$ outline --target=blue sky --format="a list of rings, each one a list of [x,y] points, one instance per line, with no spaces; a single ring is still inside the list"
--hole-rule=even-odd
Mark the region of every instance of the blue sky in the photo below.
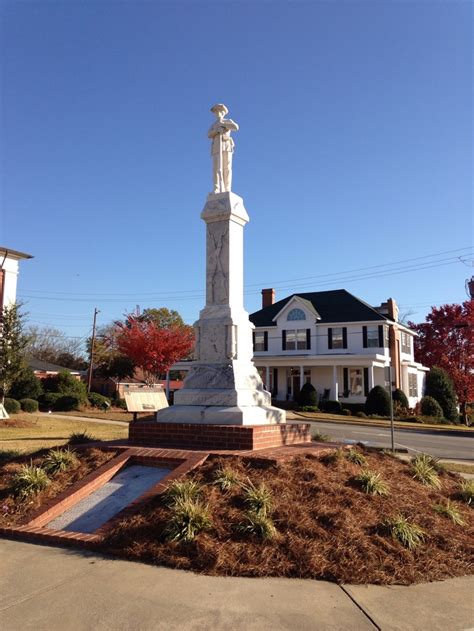
[[[48,324],[80,338],[89,334],[94,306],[100,308],[99,324],[105,324],[136,307],[165,306],[176,309],[192,324],[204,302],[205,264],[205,227],[199,215],[211,186],[209,146],[206,134],[213,117],[208,108],[216,102],[225,102],[241,128],[235,135],[233,191],[242,196],[251,219],[245,230],[246,309],[251,312],[259,308],[262,287],[276,287],[278,299],[294,292],[344,288],[375,305],[392,295],[414,319],[422,322],[431,305],[465,300],[464,280],[472,274],[472,53],[472,3],[455,1],[201,2],[54,2],[2,1],[1,6],[1,152],[0,245],[32,253],[35,258],[22,263],[18,291],[33,324]]]

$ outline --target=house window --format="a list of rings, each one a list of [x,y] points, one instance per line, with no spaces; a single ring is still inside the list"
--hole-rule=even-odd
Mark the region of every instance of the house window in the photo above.
[[[359,396],[363,395],[363,376],[362,369],[358,368],[349,368],[349,387],[350,395]]]
[[[265,332],[261,331],[256,331],[254,335],[254,351],[264,351],[266,350],[265,345]]]
[[[297,330],[286,330],[286,350],[305,350],[308,348],[307,343],[307,329],[299,329]]]
[[[306,316],[303,310],[299,309],[300,308],[296,308],[294,309],[293,309],[288,313],[287,320],[290,321],[302,320],[306,320]]]
[[[401,349],[403,353],[411,354],[411,337],[412,336],[407,333],[403,332],[401,334]]]
[[[409,396],[412,397],[418,397],[418,385],[417,374],[415,373],[409,373],[408,376]]]
[[[379,330],[378,326],[368,326],[367,329],[367,347],[370,348],[378,348],[379,346]]]
[[[338,327],[334,328],[328,328],[328,349],[343,349],[347,348],[347,329],[344,327]]]

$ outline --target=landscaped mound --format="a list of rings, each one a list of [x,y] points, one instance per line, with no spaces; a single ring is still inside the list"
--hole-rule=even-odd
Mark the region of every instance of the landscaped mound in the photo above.
[[[78,449],[63,446],[58,448],[44,449],[28,456],[16,456],[12,454],[10,459],[8,452],[0,452],[0,456],[4,456],[4,465],[0,457],[0,526],[6,527],[25,524],[32,513],[55,497],[64,490],[113,458],[116,454],[114,450],[106,451],[94,447],[90,448]]]
[[[168,493],[147,503],[139,513],[122,521],[111,530],[102,547],[118,556],[216,575],[251,576],[280,576],[319,579],[350,583],[407,584],[469,574],[473,568],[474,519],[472,510],[461,494],[461,477],[441,470],[429,457],[408,465],[386,454],[353,449],[348,453],[342,450],[321,457],[299,456],[279,462],[237,457],[211,457],[198,469],[171,487]]]

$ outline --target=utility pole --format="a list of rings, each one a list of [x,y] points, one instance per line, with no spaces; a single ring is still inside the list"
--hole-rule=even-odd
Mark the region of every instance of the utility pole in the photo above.
[[[89,394],[91,389],[92,376],[93,362],[94,346],[96,334],[96,322],[97,314],[101,312],[96,308],[94,310],[93,322],[92,337],[91,341],[90,358],[88,373],[88,386],[87,390]]]

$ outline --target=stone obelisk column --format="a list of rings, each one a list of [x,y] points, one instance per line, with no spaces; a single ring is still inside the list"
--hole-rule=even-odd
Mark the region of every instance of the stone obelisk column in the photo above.
[[[230,191],[233,142],[229,132],[238,129],[237,124],[223,116],[228,112],[224,105],[217,105],[212,108],[218,119],[210,129],[209,135],[213,140],[214,192],[209,194],[201,216],[206,224],[206,304],[195,324],[196,338],[195,360],[181,390],[175,392],[174,405],[157,413],[157,422],[254,425],[285,423],[285,412],[271,405],[271,395],[264,388],[259,374],[253,362],[252,325],[243,305],[243,230],[249,219],[242,198]]]

